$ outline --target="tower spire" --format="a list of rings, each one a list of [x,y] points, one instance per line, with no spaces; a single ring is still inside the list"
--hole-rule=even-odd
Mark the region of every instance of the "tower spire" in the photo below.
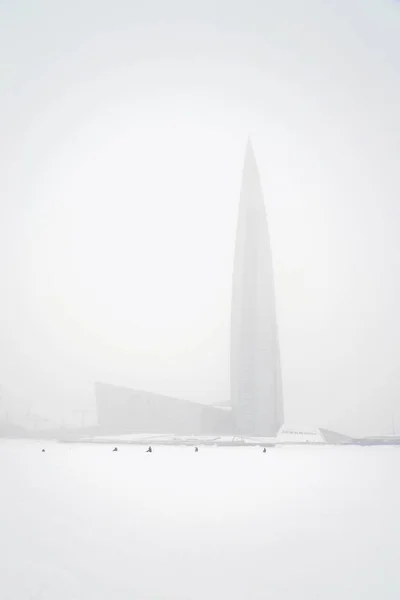
[[[231,398],[239,432],[250,435],[275,435],[283,422],[283,408],[280,361],[275,306],[275,296],[271,249],[266,215],[258,169],[250,136],[246,148],[243,171],[235,249],[231,317]]]

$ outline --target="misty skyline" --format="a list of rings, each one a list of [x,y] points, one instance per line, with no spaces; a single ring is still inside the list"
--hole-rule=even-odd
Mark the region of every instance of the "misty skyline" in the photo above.
[[[229,400],[229,339],[232,266],[244,147],[250,133],[255,148],[266,205],[273,252],[287,424],[319,426],[356,434],[391,431],[393,413],[400,425],[399,217],[400,95],[400,15],[398,2],[372,0],[285,2],[206,2],[195,7],[179,2],[141,4],[119,0],[115,3],[71,2],[1,4],[0,45],[4,60],[0,81],[0,275],[3,289],[0,298],[0,384],[34,412],[71,423],[75,409],[94,408],[93,381],[102,380],[199,401],[221,403]]]
[[[284,422],[284,407],[280,361],[279,336],[277,325],[273,260],[267,218],[256,160],[250,139],[248,140],[244,161],[236,235],[232,287],[231,316],[230,374],[231,390],[231,404],[238,431],[252,436],[276,436]]]

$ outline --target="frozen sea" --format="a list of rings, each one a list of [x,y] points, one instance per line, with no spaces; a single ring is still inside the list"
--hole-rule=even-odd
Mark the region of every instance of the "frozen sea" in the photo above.
[[[142,446],[122,446],[114,454],[110,445],[86,445],[2,440],[0,444],[0,595],[3,600],[334,600],[400,600],[400,448],[318,447],[285,447],[269,449],[265,455],[259,448],[201,448],[197,454],[189,447],[155,447],[153,454],[147,454]]]

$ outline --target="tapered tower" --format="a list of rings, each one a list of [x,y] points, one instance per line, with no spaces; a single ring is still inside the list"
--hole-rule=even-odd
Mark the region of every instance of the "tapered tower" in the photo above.
[[[243,434],[257,436],[274,436],[283,423],[283,409],[282,382],[275,302],[275,291],[271,249],[266,215],[259,175],[251,142],[247,146],[244,164],[236,239],[234,265],[231,316],[231,400],[238,431]]]

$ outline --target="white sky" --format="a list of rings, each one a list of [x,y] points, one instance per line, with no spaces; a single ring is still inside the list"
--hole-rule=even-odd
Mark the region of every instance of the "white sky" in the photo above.
[[[351,433],[389,432],[394,411],[400,427],[400,292],[398,280],[400,261],[400,4],[389,0],[322,0],[177,2],[93,1],[2,1],[0,9],[0,216],[0,382],[27,407],[56,419],[77,420],[74,408],[94,408],[92,381],[102,380],[206,402],[229,400],[229,340],[231,277],[241,172],[246,139],[251,133],[262,180],[273,247],[284,382],[285,413],[287,424],[331,427]]]

